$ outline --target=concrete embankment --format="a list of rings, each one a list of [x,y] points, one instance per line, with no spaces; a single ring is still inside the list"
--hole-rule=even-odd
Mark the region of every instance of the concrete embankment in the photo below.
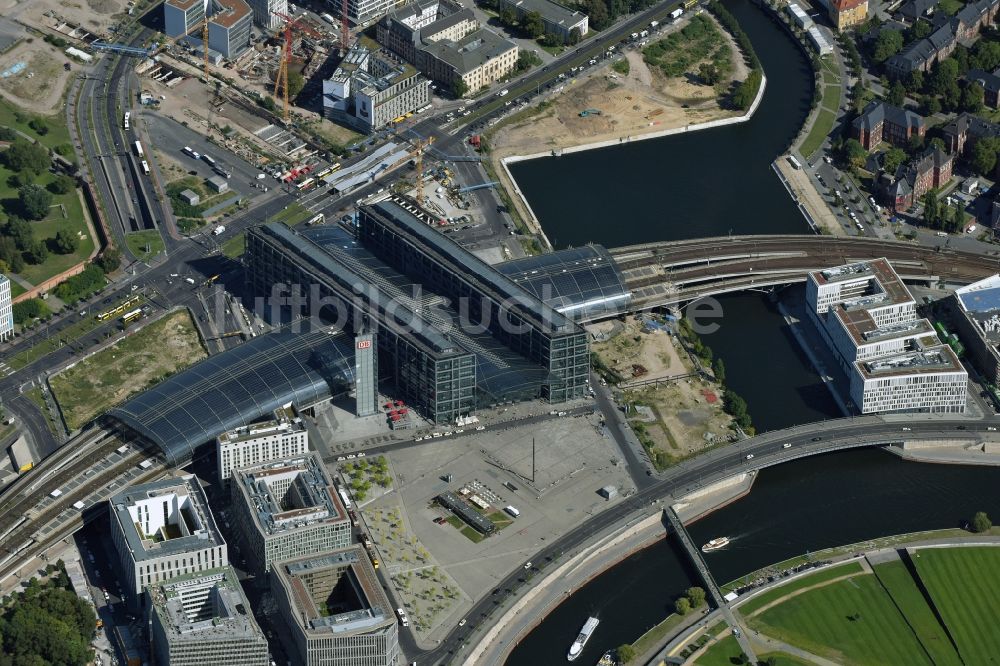
[[[695,521],[743,497],[749,493],[756,477],[755,471],[735,475],[700,489],[681,498],[673,504],[673,508],[682,522],[686,525]]]
[[[929,463],[971,465],[983,465],[1000,466],[1000,442],[989,441],[972,444],[956,440],[941,439],[904,442],[902,446],[888,446],[886,450],[906,460]]]

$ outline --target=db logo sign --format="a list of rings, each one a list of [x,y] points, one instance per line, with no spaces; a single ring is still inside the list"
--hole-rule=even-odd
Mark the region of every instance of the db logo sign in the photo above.
[[[357,342],[357,349],[360,350],[368,349],[372,347],[372,340],[362,340]]]

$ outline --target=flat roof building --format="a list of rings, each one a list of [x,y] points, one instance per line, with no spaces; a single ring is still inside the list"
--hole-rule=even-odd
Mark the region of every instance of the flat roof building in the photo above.
[[[275,31],[283,26],[284,20],[278,14],[289,15],[288,4],[287,0],[250,0],[250,5],[253,10],[253,22],[260,27],[270,31]]]
[[[314,557],[275,563],[270,572],[271,589],[279,610],[289,629],[291,640],[297,651],[295,663],[304,666],[338,666],[345,663],[354,666],[395,666],[402,657],[398,644],[398,622],[389,600],[380,585],[370,562],[360,547],[353,547]]]
[[[377,40],[404,59],[412,63],[427,76],[454,90],[458,81],[462,81],[469,92],[474,92],[508,76],[516,66],[519,50],[515,43],[480,25],[472,10],[444,0],[419,0],[389,12],[377,25]]]
[[[294,407],[290,403],[275,410],[273,420],[239,427],[220,434],[217,439],[217,456],[219,479],[221,483],[229,479],[234,469],[251,466],[265,462],[291,458],[307,453],[309,440],[308,431]]]
[[[324,306],[316,314],[336,321],[339,327],[355,327],[361,317],[377,336],[380,381],[392,383],[392,391],[420,413],[437,422],[450,422],[478,407],[542,397],[556,403],[586,394],[589,362],[586,333],[578,325],[427,225],[435,217],[405,197],[395,197],[360,208],[358,239],[338,227],[316,227],[300,233],[276,223],[249,230],[247,260],[249,284],[258,295],[269,294],[275,285],[311,285],[316,294],[308,299]],[[472,312],[462,312],[462,307],[474,307]]]
[[[917,317],[914,299],[886,259],[882,258],[809,273],[807,280],[807,305],[849,379],[851,399],[861,413],[917,411],[964,413],[967,396],[967,373],[952,350],[941,343],[929,321]]]
[[[430,81],[420,75],[412,65],[391,62],[379,56],[376,49],[370,48],[359,41],[346,54],[330,79],[323,80],[323,104],[324,116],[332,120],[347,124],[365,133],[369,133],[391,124],[395,119],[422,108],[430,103]]]
[[[11,295],[10,280],[4,275],[0,273],[0,343],[12,335],[13,329],[12,298]]]
[[[209,18],[208,27],[208,48],[228,59],[236,58],[250,47],[250,31],[253,21],[253,12],[245,0],[165,0],[164,5],[164,32],[170,38],[185,38],[190,43],[205,47],[201,44],[202,34],[201,27],[207,10]]]
[[[541,18],[546,33],[557,35],[566,41],[570,39],[572,31],[576,29],[578,39],[586,35],[589,30],[589,23],[588,16],[578,11],[572,10],[551,0],[498,0],[498,9],[502,11],[505,7],[512,9],[520,20],[532,13],[537,13]]]
[[[956,290],[949,301],[956,316],[952,317],[967,354],[980,373],[992,384],[1000,386],[1000,275],[994,275]]]
[[[147,604],[152,652],[160,666],[207,666],[213,664],[225,664],[229,666],[268,666],[270,660],[267,640],[254,619],[250,604],[242,590],[235,571],[227,566],[184,575],[149,586]]]
[[[175,38],[190,34],[202,24],[205,14],[205,0],[165,0],[164,5],[164,31],[167,36]]]
[[[267,572],[275,561],[296,558],[347,547],[352,543],[351,522],[333,484],[316,452],[303,456],[234,470],[231,485],[235,528],[240,534],[249,566],[259,573]]]
[[[120,492],[110,499],[111,537],[119,556],[124,587],[131,601],[136,600],[146,587],[184,575],[229,565],[227,547],[209,509],[205,493],[195,476],[188,475],[134,486]]]

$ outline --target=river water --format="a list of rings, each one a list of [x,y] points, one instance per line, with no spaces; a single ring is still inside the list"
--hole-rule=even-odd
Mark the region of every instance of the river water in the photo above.
[[[738,233],[808,233],[808,227],[768,164],[787,147],[808,111],[812,73],[802,54],[781,29],[747,0],[725,0],[753,41],[769,81],[765,96],[753,119],[741,125],[517,164],[512,172],[556,247],[597,242],[611,247],[644,242]],[[905,463],[882,451],[857,450],[798,461],[762,471],[748,496],[710,515],[689,528],[697,544],[722,535],[733,537],[733,546],[707,558],[717,580],[730,581],[768,564],[814,550],[895,533],[956,526],[978,509],[1000,514],[1000,487],[995,469]],[[579,590],[557,608],[514,649],[507,663],[513,666],[565,664],[565,653],[588,614],[600,617],[600,625],[577,664],[594,664],[603,651],[633,640],[672,611],[673,600],[688,586],[700,584],[671,538],[635,554]],[[726,363],[728,384],[745,398],[759,432],[840,415],[838,410],[790,335],[770,299],[757,293],[722,297],[723,316],[718,331],[702,338]]]

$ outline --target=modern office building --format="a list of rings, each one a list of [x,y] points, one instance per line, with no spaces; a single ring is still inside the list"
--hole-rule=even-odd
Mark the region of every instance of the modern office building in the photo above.
[[[348,0],[348,18],[351,23],[357,26],[365,27],[380,19],[396,5],[395,0]],[[339,13],[340,4],[338,2],[337,7]]]
[[[217,458],[220,483],[229,479],[234,469],[256,465],[265,462],[286,459],[307,453],[309,449],[308,432],[300,416],[290,403],[275,410],[273,420],[240,427],[220,434],[217,439]]]
[[[202,48],[201,41],[203,36],[202,25],[207,11],[208,17],[208,49],[228,59],[235,59],[250,47],[250,32],[254,19],[254,13],[249,4],[243,0],[165,0],[164,5],[164,32],[168,37],[177,38],[188,36],[188,41]]]
[[[955,316],[951,318],[958,330],[958,334],[966,352],[977,370],[989,383],[1000,385],[1000,300],[1000,275],[995,275],[956,290],[949,303]]]
[[[248,565],[259,574],[268,571],[274,561],[298,558],[347,547],[352,543],[351,523],[336,490],[317,453],[309,453],[300,457],[262,464],[235,470],[231,481],[232,507],[236,529],[240,535]]]
[[[250,0],[250,4],[253,10],[253,21],[256,25],[269,31],[276,31],[284,25],[284,19],[274,12],[286,15],[289,15],[287,0]]]
[[[885,258],[809,273],[806,285],[807,305],[849,380],[850,397],[861,413],[913,411],[964,413],[967,396],[967,373],[952,350],[941,343],[929,321],[917,317],[914,299]]]
[[[184,575],[228,566],[227,546],[220,533],[209,509],[206,496],[196,477],[188,475],[134,486],[120,492],[110,499],[111,537],[120,559],[123,587],[131,602],[135,602],[146,587]]]
[[[147,591],[147,619],[150,632],[151,649],[159,666],[205,666],[216,664],[231,666],[267,666],[270,662],[267,640],[254,618],[251,605],[243,593],[235,571],[227,566],[179,576],[150,586]]]
[[[498,9],[502,10],[508,8],[515,12],[518,20],[522,20],[530,14],[537,13],[541,18],[545,33],[556,35],[568,43],[571,39],[572,34],[575,29],[577,41],[588,33],[589,29],[588,16],[578,11],[572,10],[551,0],[498,0]]]
[[[330,79],[323,80],[323,102],[324,116],[331,120],[346,124],[362,132],[369,133],[389,125],[393,120],[422,108],[430,103],[430,81],[419,74],[412,65],[405,63],[395,63],[379,56],[376,48],[372,48],[359,41],[346,54]]]
[[[217,52],[227,59],[233,60],[250,48],[250,35],[254,15],[249,5],[243,0],[209,0],[215,10],[209,21],[209,49]]]
[[[200,30],[206,12],[206,0],[165,0],[164,5],[164,31],[167,36],[175,38],[191,34],[197,30],[199,40],[201,35]]]
[[[0,273],[0,342],[4,341],[12,335],[13,331],[13,323],[12,302],[10,280],[4,275]]]
[[[449,88],[454,88],[459,80],[463,81],[469,92],[474,92],[510,75],[516,67],[519,49],[515,43],[480,25],[472,10],[444,0],[418,0],[388,13],[377,25],[377,38],[379,42],[415,66],[428,77]]]
[[[392,386],[390,392],[433,421],[444,423],[469,414],[477,407],[536,398],[558,402],[585,395],[590,365],[586,333],[574,322],[427,225],[434,217],[407,198],[395,196],[360,209],[358,239],[337,227],[318,227],[298,233],[278,223],[257,227],[247,232],[247,282],[259,297],[290,285],[309,285],[313,292],[303,305],[308,313],[335,322],[338,327],[354,328],[359,316],[377,337],[379,380]],[[312,302],[323,306],[309,311]]]
[[[396,666],[403,658],[398,645],[398,621],[389,600],[380,585],[370,562],[359,546],[312,557],[275,563],[270,572],[271,589],[281,615],[286,623],[298,654],[293,662],[302,666]]]

